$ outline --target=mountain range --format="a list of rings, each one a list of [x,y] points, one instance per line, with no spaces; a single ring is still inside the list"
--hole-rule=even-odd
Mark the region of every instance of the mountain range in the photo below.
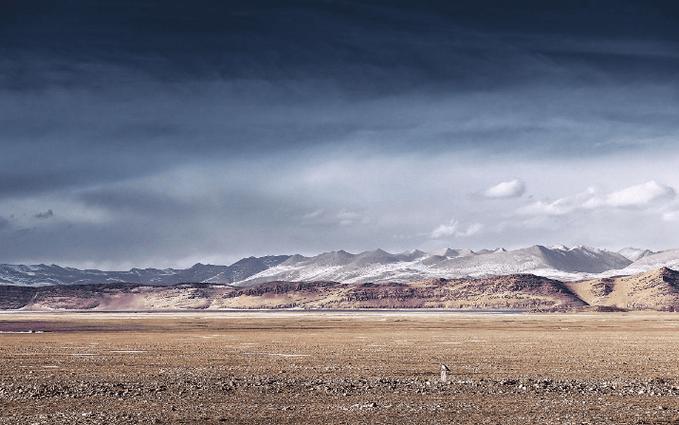
[[[161,286],[183,283],[228,284],[240,287],[246,287],[274,281],[329,281],[347,284],[374,282],[410,282],[428,279],[473,278],[527,273],[567,281],[574,281],[592,278],[632,275],[665,267],[675,268],[679,266],[679,249],[656,252],[644,249],[627,248],[617,252],[583,246],[571,247],[560,246],[550,247],[537,245],[526,248],[512,250],[498,249],[474,251],[466,249],[449,249],[434,254],[418,250],[396,253],[390,253],[380,249],[353,254],[342,250],[323,253],[315,256],[283,255],[244,258],[228,266],[197,264],[186,269],[133,268],[127,271],[105,271],[94,269],[80,269],[55,265],[0,265],[0,285],[13,285],[28,286],[133,283]]]
[[[301,282],[268,282],[248,286],[196,283],[165,285],[151,285],[127,283],[33,286],[0,285],[0,310],[48,311],[61,310],[135,311],[180,310],[269,309],[357,309],[428,308],[451,309],[541,311],[642,310],[679,311],[679,272],[664,268],[632,276],[606,277],[574,282],[566,282],[530,274],[517,274],[476,278],[430,279],[409,282],[345,283],[323,281]]]

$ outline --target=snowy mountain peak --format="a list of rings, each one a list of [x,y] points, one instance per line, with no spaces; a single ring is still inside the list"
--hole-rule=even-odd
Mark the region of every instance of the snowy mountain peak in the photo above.
[[[549,249],[562,251],[566,251],[570,250],[570,248],[566,246],[561,244],[556,244],[558,245],[554,245]]]
[[[655,254],[657,253],[648,249],[644,249],[631,247],[626,247],[617,252],[632,261],[636,261],[646,256]]]
[[[461,256],[470,255],[474,255],[474,251],[473,250],[469,249],[448,248],[443,251],[435,252],[431,254],[439,256],[452,258]]]

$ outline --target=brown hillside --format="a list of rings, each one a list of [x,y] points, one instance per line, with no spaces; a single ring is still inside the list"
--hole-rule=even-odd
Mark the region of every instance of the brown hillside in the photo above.
[[[409,283],[383,283],[341,284],[333,282],[271,282],[244,288],[222,285],[184,284],[169,286],[152,286],[124,284],[56,286],[35,288],[23,287],[0,287],[3,302],[0,305],[1,309],[54,310],[160,310],[183,309],[268,308],[343,309],[374,308],[450,308],[473,309],[569,309],[586,305],[561,282],[531,275],[512,275],[475,279],[434,279]]]
[[[587,303],[593,306],[604,306],[635,310],[679,311],[679,272],[666,268],[632,276],[616,277],[590,280],[581,282],[565,283],[571,290]]]

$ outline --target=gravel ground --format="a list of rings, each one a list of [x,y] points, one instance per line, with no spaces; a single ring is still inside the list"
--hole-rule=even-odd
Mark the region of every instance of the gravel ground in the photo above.
[[[21,314],[0,314],[0,424],[223,423],[312,423],[335,424],[372,423],[549,424],[679,424],[679,315],[654,313],[544,314],[353,314],[331,313],[320,314],[198,314]],[[439,363],[446,363],[451,369],[448,383],[439,381]]]

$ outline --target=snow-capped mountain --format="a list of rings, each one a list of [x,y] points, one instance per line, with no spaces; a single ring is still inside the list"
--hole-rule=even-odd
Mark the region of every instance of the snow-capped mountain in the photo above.
[[[632,247],[628,247],[621,250],[617,252],[632,261],[636,261],[646,256],[656,254],[656,252],[646,249],[636,248]]]
[[[253,257],[244,258],[229,266],[206,266],[209,267],[221,267],[222,269],[218,274],[212,274],[217,269],[212,269],[209,273],[204,274],[204,278],[200,280],[196,279],[191,282],[220,283],[232,283],[241,281],[259,272],[275,266],[288,259],[290,255],[275,255],[276,256]],[[182,281],[188,282],[185,277]],[[211,276],[207,277],[208,274]]]
[[[251,257],[243,259],[229,266],[197,264],[187,269],[176,269],[134,268],[128,271],[104,271],[93,269],[79,269],[54,265],[0,265],[0,284],[7,284],[33,286],[46,285],[64,285],[110,283],[144,283],[156,285],[168,285],[182,283],[212,282],[217,283],[234,283],[286,260],[290,256],[282,255],[281,256]]]
[[[197,264],[187,269],[133,269],[126,271],[83,270],[55,265],[0,265],[0,284],[23,285],[63,285],[105,283],[140,283],[154,285],[168,285],[181,283],[232,284],[239,286],[249,286],[265,282],[280,281],[331,281],[347,283],[379,282],[383,281],[406,282],[430,278],[478,277],[524,273],[571,281],[598,276],[630,275],[663,267],[679,268],[679,250],[657,252],[628,249],[616,252],[582,246],[568,248],[564,246],[548,247],[537,245],[531,247],[513,250],[497,249],[475,251],[460,249],[448,249],[442,252],[431,253],[415,250],[398,253],[390,253],[380,249],[358,253],[350,253],[342,250],[323,253],[315,256],[285,255],[244,258],[229,266]]]
[[[375,281],[406,281],[434,277],[452,278],[469,276],[473,277],[522,273],[532,273],[550,277],[576,279],[588,274],[592,274],[614,269],[622,269],[632,262],[618,253],[586,247],[564,248],[566,247],[548,248],[542,246],[535,246],[527,248],[510,251],[502,249],[484,250],[478,252],[449,249],[441,255],[427,254],[421,251],[393,254],[380,250],[351,254],[344,251],[337,251],[326,253],[313,257],[293,256],[278,265],[251,276],[237,285],[250,285],[270,281],[300,281],[325,280],[351,283]]]
[[[645,272],[665,267],[673,269],[679,268],[679,249],[673,249],[659,252],[654,252],[644,255],[622,270],[620,270],[618,274],[625,275],[631,275]]]
[[[444,270],[449,273],[459,275],[478,276],[521,273],[531,273],[551,277],[574,278],[581,274],[592,274],[614,269],[620,269],[629,265],[631,261],[617,253],[583,246],[571,248],[563,247],[549,248],[539,245],[510,251],[504,250],[497,250],[480,254],[449,259],[437,265],[437,269]]]

